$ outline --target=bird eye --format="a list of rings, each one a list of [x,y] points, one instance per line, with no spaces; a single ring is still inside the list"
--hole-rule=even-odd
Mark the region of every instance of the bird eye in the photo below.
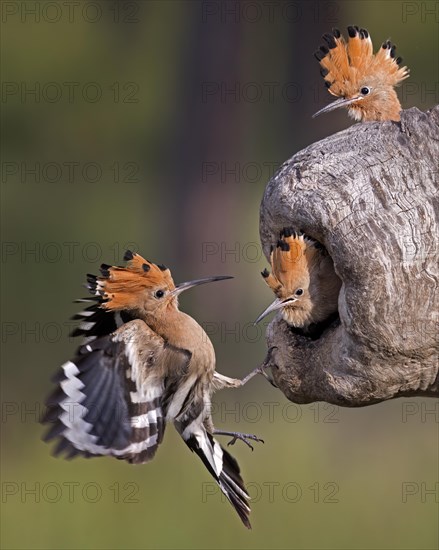
[[[368,95],[370,92],[370,88],[365,86],[361,88],[360,93],[364,96]]]
[[[303,289],[300,288],[296,290],[295,295],[297,296],[301,296],[303,293]]]
[[[163,290],[159,290],[155,292],[155,297],[158,298],[162,298],[164,296],[165,292]]]

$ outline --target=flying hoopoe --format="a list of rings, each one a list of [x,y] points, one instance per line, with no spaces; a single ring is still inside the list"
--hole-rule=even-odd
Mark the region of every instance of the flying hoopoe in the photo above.
[[[175,285],[169,269],[146,260],[128,250],[123,259],[128,262],[127,267],[101,266],[101,276],[88,275],[88,289],[93,296],[79,301],[93,303],[73,318],[81,320],[81,324],[71,335],[85,338],[74,359],[65,363],[56,377],[57,389],[47,401],[47,411],[43,422],[52,424],[44,440],[59,439],[54,455],[65,452],[68,459],[78,455],[88,457],[108,455],[136,464],[151,460],[163,438],[166,422],[172,422],[189,448],[199,456],[246,526],[250,529],[248,496],[237,462],[214,438],[214,434],[232,436],[231,445],[239,438],[252,447],[247,440],[263,441],[252,435],[221,431],[214,428],[210,412],[210,401],[213,391],[227,387],[239,387],[247,381],[230,378],[216,372],[214,348],[207,334],[195,320],[178,309],[178,297],[181,292],[197,285],[232,278],[225,276],[211,277]]]
[[[333,29],[331,33],[326,33],[322,37],[326,44],[321,46],[314,54],[321,66],[321,73],[330,94],[339,98],[313,115],[314,117],[322,113],[328,112],[340,107],[346,107],[350,116],[357,121],[400,121],[401,106],[394,88],[410,75],[407,67],[400,67],[402,57],[395,58],[395,46],[388,40],[383,43],[379,51],[374,56],[371,38],[367,30],[354,26],[348,26],[349,40],[346,42],[338,29]]]
[[[324,248],[316,241],[290,228],[285,228],[281,233],[276,247],[272,247],[270,259],[272,274],[266,269],[261,273],[265,281],[278,298],[257,318],[256,324],[271,312],[280,309],[284,319],[289,325],[303,329],[304,333],[310,332],[312,326],[328,319],[338,311],[338,296],[341,285],[341,281],[335,272],[333,263],[331,258]]]

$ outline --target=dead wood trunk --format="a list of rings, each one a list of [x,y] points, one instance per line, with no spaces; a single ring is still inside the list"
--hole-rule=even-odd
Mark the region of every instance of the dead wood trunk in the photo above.
[[[323,243],[334,260],[335,268],[343,283],[339,298],[339,320],[326,329],[320,338],[313,340],[294,333],[278,314],[266,330],[268,347],[275,347],[268,361],[275,383],[290,400],[299,403],[323,401],[345,406],[362,406],[401,396],[439,396],[438,355],[438,222],[437,196],[439,145],[439,105],[425,114],[414,107],[403,112],[401,123],[381,122],[357,124],[306,148],[287,161],[268,183],[261,206],[260,233],[265,255],[283,227],[293,225]]]

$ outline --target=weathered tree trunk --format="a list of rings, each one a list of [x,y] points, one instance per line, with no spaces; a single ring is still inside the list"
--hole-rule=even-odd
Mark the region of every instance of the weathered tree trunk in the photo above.
[[[403,111],[401,123],[379,122],[357,124],[306,148],[287,161],[268,183],[261,206],[260,234],[266,256],[283,227],[292,225],[324,244],[334,260],[335,268],[343,283],[339,298],[339,318],[315,340],[297,334],[277,315],[267,329],[267,345],[274,348],[267,360],[275,383],[290,400],[301,404],[320,400],[344,406],[363,406],[399,396],[439,396],[438,355],[438,254],[437,185],[439,150],[439,105],[425,114],[416,108]]]

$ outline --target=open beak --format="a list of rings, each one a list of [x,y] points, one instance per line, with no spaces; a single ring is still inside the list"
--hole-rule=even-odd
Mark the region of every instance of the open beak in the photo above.
[[[234,278],[231,276],[212,276],[214,277],[209,277],[182,283],[178,285],[171,293],[173,296],[177,296],[184,291],[196,286],[212,282]]]
[[[278,298],[272,303],[272,304],[268,306],[264,312],[255,320],[254,325],[258,323],[271,312],[282,308],[298,300],[295,298],[290,298],[286,300],[282,300]]]
[[[339,108],[347,106],[364,98],[361,96],[357,96],[349,99],[344,98],[340,98],[331,103],[324,107],[311,116],[314,118],[321,114],[329,112]]]

